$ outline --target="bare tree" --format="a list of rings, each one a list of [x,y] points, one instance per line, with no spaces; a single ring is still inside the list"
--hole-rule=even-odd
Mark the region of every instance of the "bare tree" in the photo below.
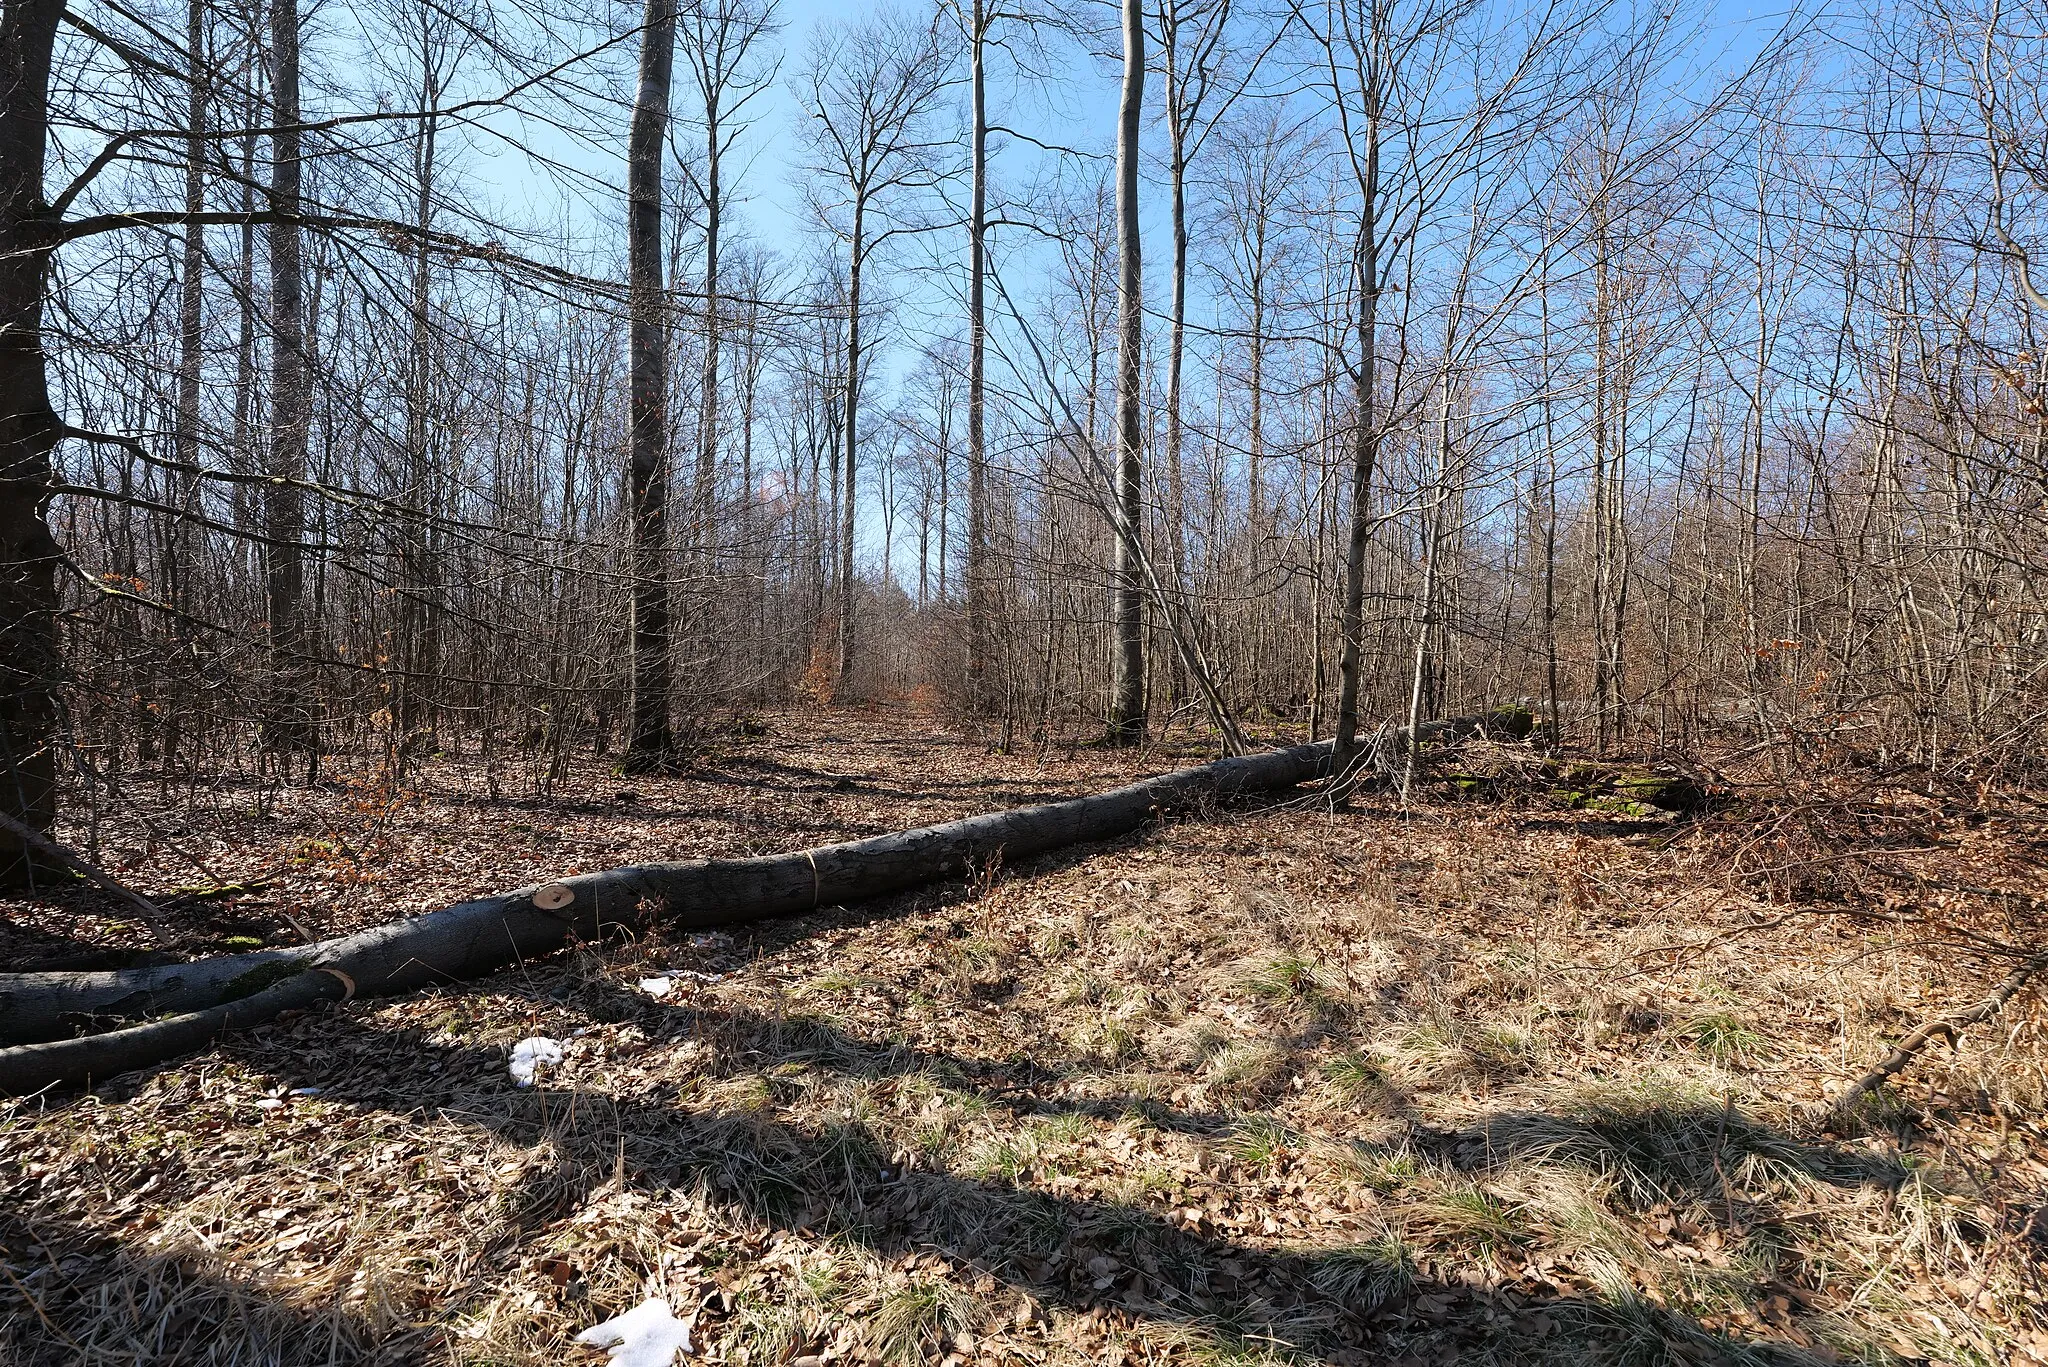
[[[46,523],[53,453],[63,427],[50,403],[43,335],[43,319],[52,247],[44,231],[50,71],[57,26],[66,9],[62,0],[8,5],[0,13],[0,747],[0,811],[31,830],[48,831],[55,821],[59,663],[56,629],[58,547]],[[34,877],[30,847],[10,823],[0,823],[0,883],[21,884]]]
[[[1141,239],[1138,196],[1138,164],[1145,67],[1144,17],[1140,0],[1122,0],[1123,69],[1117,140],[1118,337],[1116,509],[1125,533],[1117,538],[1115,577],[1116,672],[1109,720],[1111,737],[1120,744],[1135,744],[1146,738],[1147,715],[1143,569],[1138,560],[1143,523],[1142,462],[1143,299]]]
[[[304,175],[300,102],[301,18],[297,0],[271,0],[272,113],[269,250],[270,254],[271,432],[263,499],[271,687],[265,744],[288,760],[292,752],[309,755],[309,779],[317,758],[315,707],[306,667],[309,645],[304,615],[303,494],[312,412],[312,374],[308,345],[302,216]]]
[[[774,62],[764,59],[764,44],[778,29],[775,0],[714,0],[691,6],[683,16],[684,56],[694,79],[700,103],[703,162],[703,348],[691,536],[700,552],[713,540],[713,504],[720,448],[720,372],[725,316],[730,307],[724,297],[721,251],[726,205],[725,159],[750,123],[748,108],[774,81]]]
[[[674,0],[646,0],[639,75],[628,148],[628,241],[631,322],[629,491],[633,557],[631,724],[626,764],[630,772],[665,768],[675,746],[670,724],[671,649],[669,588],[666,565],[668,530],[668,309],[663,287],[662,230],[662,160],[666,140],[677,15]]]
[[[1344,359],[1351,390],[1348,530],[1340,618],[1340,684],[1334,738],[1337,767],[1347,775],[1357,760],[1363,678],[1367,552],[1375,526],[1372,496],[1387,421],[1381,407],[1381,303],[1397,263],[1412,273],[1424,229],[1469,167],[1471,148],[1484,138],[1497,150],[1517,145],[1542,130],[1551,112],[1568,105],[1583,76],[1572,59],[1575,40],[1601,8],[1600,1],[1550,7],[1519,17],[1465,0],[1328,0],[1315,7],[1297,0],[1291,13],[1307,37],[1320,91],[1335,124],[1336,154],[1349,172],[1352,268],[1349,354]],[[1413,300],[1413,290],[1399,288],[1402,300]]]
[[[1184,428],[1183,368],[1186,343],[1188,252],[1187,180],[1191,163],[1249,78],[1249,71],[1231,88],[1224,88],[1232,73],[1228,69],[1232,0],[1158,0],[1162,96],[1168,136],[1167,157],[1172,254],[1171,258],[1165,394],[1166,530],[1173,587],[1181,591],[1185,574],[1184,511],[1182,504]]]
[[[968,486],[967,543],[964,568],[966,620],[966,700],[969,711],[980,715],[989,707],[990,622],[986,363],[987,343],[986,312],[988,173],[987,51],[997,10],[985,0],[964,0],[970,69],[970,180],[968,312]]]
[[[1192,690],[1229,747],[1239,714],[1326,731],[1333,700],[1350,758],[1370,732],[1527,695],[1611,748],[1738,733],[1789,765],[1836,742],[1946,770],[2037,761],[2048,660],[2048,365],[2037,279],[2048,171],[2029,142],[2039,6],[1924,0],[1908,23],[1873,15],[1869,61],[1799,67],[1704,100],[1666,17],[1573,0],[1537,9],[1464,0],[1298,0],[1268,89],[1243,84],[1266,19],[1218,0],[1144,0],[1163,168],[1178,180],[1176,297],[1160,309],[1158,394],[1146,394],[1127,128],[1098,204],[999,262],[1003,176],[1110,171],[990,107],[1030,108],[1046,11],[1011,0],[974,4],[828,32],[798,90],[809,117],[801,161],[833,250],[775,256],[750,242],[734,196],[739,133],[777,53],[767,11],[720,0],[560,53],[561,30],[405,0],[357,7],[362,39],[280,1],[221,11],[200,2],[170,23],[96,8],[61,49],[94,79],[52,78],[34,3],[7,13],[0,141],[0,794],[31,829],[50,823],[60,769],[90,818],[135,771],[255,767],[265,786],[316,738],[337,762],[395,763],[427,738],[544,790],[629,714],[649,765],[685,711],[831,694],[846,673],[953,697],[1042,739],[1179,726]],[[625,274],[584,221],[478,203],[461,170],[468,140],[533,117],[602,140],[626,121],[606,63],[658,62],[668,18],[691,66],[685,186],[663,203],[658,71],[633,114]],[[957,304],[887,245],[904,233],[959,229],[969,250],[961,356],[924,373],[897,365],[900,335],[951,336]],[[667,626],[677,548],[691,567],[689,628]],[[960,59],[969,146],[944,114],[948,61]],[[43,349],[40,295],[57,280],[66,324]],[[970,203],[940,208],[955,154]],[[952,640],[964,546],[969,628]]]
[[[948,66],[934,26],[898,13],[884,13],[849,25],[820,31],[796,83],[796,95],[805,115],[804,136],[816,178],[807,189],[819,218],[846,247],[847,276],[841,431],[842,452],[837,609],[837,677],[843,686],[853,668],[856,642],[854,557],[863,357],[864,272],[874,254],[900,234],[924,230],[911,200],[941,179],[951,140],[936,120]]]
[[[202,64],[208,43],[208,12],[206,0],[188,0],[185,39],[191,63],[186,115],[184,206],[194,222],[182,232],[179,293],[179,329],[174,456],[190,472],[198,469],[200,458],[201,391],[204,336],[205,251],[204,230],[196,221],[206,204],[206,175],[210,149],[208,132],[211,74]],[[190,524],[180,523],[174,531],[173,553],[167,559],[166,601],[189,609],[188,590],[192,573]],[[190,509],[197,495],[197,481],[187,474],[179,504]]]

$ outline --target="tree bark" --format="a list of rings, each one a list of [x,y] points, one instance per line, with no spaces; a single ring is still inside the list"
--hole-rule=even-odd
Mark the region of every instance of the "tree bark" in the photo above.
[[[722,314],[720,294],[720,235],[722,211],[721,159],[722,155],[721,91],[707,84],[704,92],[706,128],[704,314],[704,353],[702,362],[698,441],[691,521],[692,542],[699,556],[699,575],[708,577],[716,567],[714,509],[717,477],[720,355]]]
[[[628,772],[653,772],[669,765],[675,745],[669,723],[671,658],[669,588],[667,570],[667,456],[668,452],[667,335],[662,252],[662,161],[666,143],[676,23],[675,0],[647,0],[637,96],[628,141],[628,241],[630,309],[630,424],[629,491],[634,565],[631,671],[631,729],[625,765]]]
[[[1165,404],[1166,513],[1170,587],[1185,605],[1188,592],[1185,536],[1183,375],[1188,247],[1186,216],[1187,130],[1180,89],[1179,24],[1176,0],[1168,0],[1160,9],[1163,52],[1162,70],[1169,137],[1170,212],[1172,244]],[[1169,707],[1177,705],[1181,680],[1175,679],[1166,702]]]
[[[1118,744],[1142,743],[1147,731],[1143,570],[1137,542],[1142,535],[1142,262],[1138,205],[1138,154],[1143,98],[1145,55],[1143,16],[1139,0],[1122,0],[1124,63],[1117,149],[1117,197],[1119,348],[1117,405],[1118,457],[1116,497],[1127,534],[1117,540],[1114,581],[1117,656],[1109,735]]]
[[[887,894],[1081,843],[1109,839],[1134,831],[1160,815],[1313,780],[1327,773],[1330,747],[1318,744],[1223,760],[1070,801],[1009,810],[792,854],[632,867],[580,876],[462,904],[312,946],[115,972],[0,975],[0,1038],[17,1046],[0,1050],[0,1094],[21,1094],[143,1067],[205,1045],[225,1030],[259,1023],[287,1010],[354,995],[390,995],[477,976],[556,951],[574,939],[591,940],[653,924],[692,928],[803,914]],[[147,1016],[166,1018],[71,1039],[66,1034]]]
[[[854,553],[861,347],[862,272],[864,251],[865,202],[863,192],[857,191],[853,208],[849,273],[842,426],[843,451],[842,500],[840,508],[837,633],[837,686],[843,689],[851,676],[857,643]]]
[[[1356,323],[1358,353],[1352,369],[1354,396],[1349,526],[1341,614],[1340,686],[1334,737],[1334,765],[1342,783],[1360,755],[1357,739],[1361,682],[1365,557],[1373,528],[1370,498],[1378,451],[1376,418],[1377,354],[1377,310],[1379,294],[1379,119],[1377,85],[1368,87],[1364,152],[1360,175],[1360,230],[1355,268],[1358,296]]]
[[[197,512],[199,484],[201,390],[204,336],[204,229],[195,224],[184,229],[181,257],[178,360],[176,377],[174,455],[182,466],[176,503],[182,513]],[[205,168],[208,151],[209,79],[202,60],[206,44],[206,0],[188,0],[187,19],[189,70],[184,200],[187,213],[197,217],[205,208]],[[189,594],[197,567],[193,563],[193,533],[182,517],[170,528],[164,600],[179,610],[190,610]],[[166,739],[166,764],[175,757],[176,739]]]
[[[55,575],[60,551],[45,522],[60,424],[50,402],[42,331],[50,252],[43,228],[49,78],[57,25],[65,8],[63,0],[11,0],[0,13],[0,809],[35,832],[50,832],[56,818],[57,687],[61,679]],[[31,847],[17,835],[0,829],[0,886],[31,883],[37,864]]]
[[[985,299],[987,174],[986,169],[987,120],[984,54],[988,27],[987,0],[973,0],[970,36],[971,168],[969,313],[968,480],[968,516],[965,585],[967,625],[966,702],[971,715],[985,715],[991,703],[989,672],[992,651],[988,577],[985,359],[986,347]],[[945,574],[942,530],[941,583]]]
[[[307,348],[303,230],[298,221],[303,199],[303,135],[300,129],[300,15],[297,0],[272,0],[272,156],[271,211],[277,216],[269,227],[272,423],[268,470],[272,480],[263,486],[263,520],[266,542],[266,589],[271,673],[264,742],[288,764],[291,753],[307,753],[316,765],[313,686],[304,618],[303,503],[311,420],[311,376]]]
[[[432,737],[438,729],[436,697],[440,658],[433,608],[439,586],[432,528],[426,517],[436,509],[432,432],[435,370],[429,235],[433,227],[441,86],[430,21],[422,19],[420,117],[413,151],[416,194],[414,224],[420,234],[412,262],[406,428],[406,496],[418,516],[402,528],[401,583],[407,588],[397,598],[399,649],[392,654],[400,669],[393,675],[392,752],[400,761],[415,750],[432,749]]]

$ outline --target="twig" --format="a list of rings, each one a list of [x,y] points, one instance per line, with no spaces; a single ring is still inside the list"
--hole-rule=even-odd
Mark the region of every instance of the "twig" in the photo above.
[[[86,772],[95,784],[104,789],[111,799],[121,804],[150,831],[151,839],[169,849],[215,884],[224,885],[231,881],[171,837],[165,827],[159,825],[148,809],[118,786],[111,775],[100,773],[83,747],[73,747],[73,758]]]
[[[1994,1017],[2038,973],[2048,965],[2048,949],[2029,958],[2004,979],[1982,1002],[1964,1011],[1925,1022],[1904,1039],[1891,1053],[1847,1090],[1831,1109],[1837,1115],[1848,1115],[1865,1098],[1911,1061],[1920,1049],[1937,1036],[1946,1037],[1951,1044],[1962,1029]]]
[[[130,905],[143,919],[160,943],[167,945],[176,943],[177,938],[168,928],[160,908],[89,861],[81,855],[4,812],[0,812],[0,827],[40,852],[77,872]]]

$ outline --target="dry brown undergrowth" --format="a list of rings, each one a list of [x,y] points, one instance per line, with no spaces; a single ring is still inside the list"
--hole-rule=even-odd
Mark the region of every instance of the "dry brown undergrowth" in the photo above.
[[[1674,845],[1662,825],[1475,804],[1338,814],[1302,805],[1173,827],[877,912],[815,918],[732,944],[646,943],[436,994],[295,1019],[97,1097],[19,1105],[0,1125],[0,1340],[26,1361],[597,1363],[570,1335],[651,1292],[695,1311],[705,1360],[736,1364],[886,1360],[996,1363],[2018,1361],[2048,1359],[2038,1258],[2048,1243],[2039,996],[1923,1060],[1853,1136],[1822,1134],[1800,1116],[1924,1016],[1971,1001],[2003,967],[1955,948],[1986,905],[1902,875],[1911,842],[1859,864],[1863,899],[1787,906],[1727,854],[1737,817]],[[1993,886],[2032,865],[1992,822],[1920,813],[1954,853],[1943,869]],[[529,1033],[565,1038],[568,1062],[532,1092],[506,1080],[505,1047]],[[659,1001],[634,984],[660,971],[675,987]]]

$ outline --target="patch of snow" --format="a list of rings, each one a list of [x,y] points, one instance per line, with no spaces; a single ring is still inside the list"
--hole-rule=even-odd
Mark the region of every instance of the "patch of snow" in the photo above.
[[[563,1049],[558,1041],[544,1037],[529,1037],[518,1042],[512,1049],[508,1070],[511,1079],[520,1087],[532,1087],[539,1069],[558,1066],[563,1060]]]
[[[693,933],[687,937],[687,943],[692,949],[705,950],[730,947],[734,943],[733,936],[724,932]]]
[[[262,1110],[273,1110],[282,1108],[285,1104],[283,1100],[273,1097],[268,1097],[255,1102],[256,1108]]]
[[[637,984],[640,991],[651,997],[658,999],[665,998],[673,989],[673,980],[668,977],[650,977],[640,979]]]
[[[651,1297],[632,1310],[578,1333],[576,1342],[609,1350],[611,1367],[672,1367],[678,1356],[691,1354],[690,1323],[676,1318],[667,1301]]]

